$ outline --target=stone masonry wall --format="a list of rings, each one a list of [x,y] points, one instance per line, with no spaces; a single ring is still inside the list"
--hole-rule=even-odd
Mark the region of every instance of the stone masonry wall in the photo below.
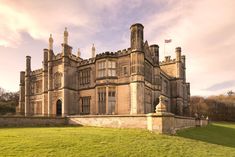
[[[0,127],[9,126],[41,126],[54,126],[63,125],[67,124],[66,118],[57,118],[39,117],[0,117]]]
[[[147,127],[146,116],[144,115],[135,115],[137,116],[125,115],[127,116],[121,115],[99,115],[95,116],[89,115],[85,115],[87,116],[69,116],[68,119],[68,123],[72,125],[94,126],[101,127],[121,128],[137,128],[146,129]]]

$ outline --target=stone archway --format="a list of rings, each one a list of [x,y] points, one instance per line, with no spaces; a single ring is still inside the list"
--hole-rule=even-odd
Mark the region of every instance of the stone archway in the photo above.
[[[61,116],[62,114],[62,102],[59,98],[59,100],[57,100],[56,105],[56,116]]]

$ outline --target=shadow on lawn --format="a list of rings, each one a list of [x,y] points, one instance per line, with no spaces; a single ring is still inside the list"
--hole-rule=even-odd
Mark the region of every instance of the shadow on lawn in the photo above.
[[[178,136],[191,139],[198,140],[209,143],[216,144],[229,147],[235,148],[235,124],[232,125],[228,123],[229,124],[223,123],[212,123],[206,127],[198,128],[192,128],[184,130],[177,132],[177,134]]]

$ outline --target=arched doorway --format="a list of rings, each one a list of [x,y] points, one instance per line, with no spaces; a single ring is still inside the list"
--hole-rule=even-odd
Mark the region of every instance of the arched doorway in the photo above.
[[[58,100],[56,104],[56,116],[61,116],[62,114],[62,101],[60,100]]]

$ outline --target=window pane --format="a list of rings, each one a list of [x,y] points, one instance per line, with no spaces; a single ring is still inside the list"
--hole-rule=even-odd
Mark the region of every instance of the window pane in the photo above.
[[[116,68],[116,62],[114,61],[112,61],[112,68]]]

